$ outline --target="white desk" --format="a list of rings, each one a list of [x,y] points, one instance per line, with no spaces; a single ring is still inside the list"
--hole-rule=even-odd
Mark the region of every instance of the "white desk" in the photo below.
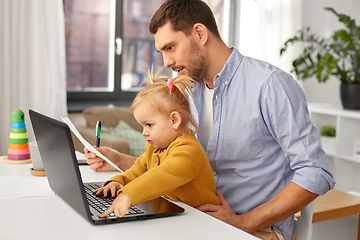
[[[1,214],[0,223],[0,239],[4,239],[8,240],[15,239],[44,239],[48,240],[59,239],[125,239],[194,239],[231,239],[252,240],[257,238],[205,214],[182,203],[177,204],[185,208],[185,212],[177,216],[141,221],[129,222],[95,226],[91,224],[66,204],[63,200],[56,196],[50,197],[23,198],[4,200],[0,200],[0,210]],[[3,163],[0,156],[0,176],[20,175],[26,178],[37,178],[30,173],[31,164],[19,165],[12,165]],[[87,166],[80,166],[84,182],[97,181],[103,181],[108,179],[117,172],[94,172]]]

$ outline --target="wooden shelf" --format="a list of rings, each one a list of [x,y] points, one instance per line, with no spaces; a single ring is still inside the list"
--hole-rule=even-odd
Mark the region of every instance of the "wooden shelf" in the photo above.
[[[315,209],[312,222],[314,223],[324,221],[348,216],[360,213],[360,197],[352,195],[333,189],[331,190],[323,196],[319,196],[315,201]]]
[[[314,223],[328,220],[350,216],[355,214],[359,215],[360,211],[360,197],[349,194],[333,189],[331,190],[323,196],[319,196],[315,201],[315,209],[312,222]],[[358,229],[358,234],[357,239],[360,240],[360,220],[359,218]]]

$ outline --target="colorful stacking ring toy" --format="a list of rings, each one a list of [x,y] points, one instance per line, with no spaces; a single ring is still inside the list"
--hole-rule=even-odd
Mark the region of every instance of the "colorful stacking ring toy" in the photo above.
[[[7,157],[3,158],[3,162],[13,164],[21,164],[30,163],[31,161],[30,153],[27,134],[26,128],[24,120],[24,112],[19,109],[14,109],[11,114],[11,128],[9,138],[9,144],[8,153]]]

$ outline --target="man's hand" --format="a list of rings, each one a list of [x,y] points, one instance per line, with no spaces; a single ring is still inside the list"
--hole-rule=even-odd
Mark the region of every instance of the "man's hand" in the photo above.
[[[136,157],[131,156],[126,154],[119,153],[119,152],[111,148],[105,147],[99,147],[97,148],[95,147],[98,151],[111,161],[117,166],[124,171],[125,171],[135,164]],[[112,171],[116,170],[115,168],[99,157],[97,157],[95,153],[91,152],[85,147],[84,150],[84,155],[87,159],[87,162],[94,171]]]
[[[214,217],[231,225],[240,229],[242,229],[241,227],[242,217],[241,215],[237,215],[231,208],[227,202],[222,194],[216,189],[216,193],[219,198],[220,202],[220,205],[206,204],[197,207],[197,209],[204,212],[209,215]]]
[[[270,200],[246,213],[239,215],[233,212],[221,193],[217,190],[217,194],[220,200],[221,205],[216,205],[206,204],[198,207],[198,209],[208,214],[240,229],[246,232],[251,233],[289,217],[299,211],[316,198],[319,194],[312,193],[292,182],[291,182],[286,186]]]
[[[99,157],[97,157],[95,153],[91,152],[85,147],[84,150],[84,155],[87,159],[87,162],[90,166],[90,168],[96,171],[112,171],[116,169]],[[112,149],[107,147],[97,147],[99,148],[95,148],[106,157],[112,161],[116,164],[113,159],[116,159],[116,155],[121,153],[119,153]]]
[[[129,214],[129,210],[132,204],[132,202],[131,200],[125,193],[121,192],[118,197],[114,200],[112,204],[103,214],[99,215],[100,218],[105,217],[112,212],[114,212],[115,215],[120,218],[125,216],[128,212]]]

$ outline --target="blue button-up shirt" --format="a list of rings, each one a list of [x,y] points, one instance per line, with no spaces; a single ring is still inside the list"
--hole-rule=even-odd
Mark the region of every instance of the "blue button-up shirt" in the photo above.
[[[213,114],[213,126],[207,143],[202,142],[214,172],[217,187],[235,212],[239,214],[245,213],[268,201],[289,183],[293,182],[311,192],[323,195],[335,185],[324,151],[320,145],[320,138],[318,130],[314,127],[310,119],[304,94],[297,82],[287,73],[267,63],[241,55],[237,50],[233,49],[232,53],[221,71],[214,79]],[[202,113],[205,106],[203,94],[206,83],[201,79],[194,94],[194,102],[191,102],[194,117],[198,120],[200,129],[197,136],[201,134]],[[291,239],[294,221],[292,216],[272,225],[287,239]]]

